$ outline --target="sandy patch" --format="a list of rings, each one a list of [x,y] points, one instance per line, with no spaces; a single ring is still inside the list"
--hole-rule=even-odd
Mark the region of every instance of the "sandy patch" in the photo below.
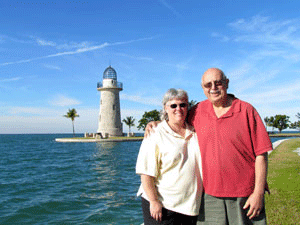
[[[298,153],[299,157],[300,155],[300,148],[297,148],[297,149],[292,152],[294,152]]]

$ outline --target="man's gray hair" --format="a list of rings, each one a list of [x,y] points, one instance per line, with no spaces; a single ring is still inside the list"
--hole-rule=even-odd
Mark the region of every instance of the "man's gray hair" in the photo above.
[[[222,80],[224,80],[224,81],[228,79],[224,72],[221,70]]]
[[[174,99],[178,99],[186,101],[188,104],[188,96],[187,92],[181,89],[177,89],[171,88],[165,94],[162,101],[163,105],[163,107],[161,115],[161,120],[168,120],[168,115],[166,111],[165,110],[165,106],[167,102],[172,100]]]

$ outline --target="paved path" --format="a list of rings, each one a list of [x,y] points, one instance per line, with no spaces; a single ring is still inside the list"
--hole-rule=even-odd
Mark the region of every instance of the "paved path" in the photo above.
[[[283,140],[274,141],[276,142],[272,143],[273,149],[274,149],[280,145],[283,141],[290,140],[288,139],[281,139]],[[267,153],[269,154],[273,151],[272,150]]]

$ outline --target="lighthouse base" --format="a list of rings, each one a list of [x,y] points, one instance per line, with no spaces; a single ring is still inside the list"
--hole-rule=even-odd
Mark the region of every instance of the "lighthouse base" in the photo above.
[[[97,134],[101,134],[104,137],[116,137],[123,136],[123,134],[122,129],[116,128],[111,128],[109,129],[99,129],[97,130]]]

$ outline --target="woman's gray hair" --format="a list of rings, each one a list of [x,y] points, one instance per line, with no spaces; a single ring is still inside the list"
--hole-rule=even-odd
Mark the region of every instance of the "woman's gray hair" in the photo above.
[[[181,89],[177,89],[171,88],[165,94],[162,101],[163,105],[163,107],[161,115],[161,120],[168,120],[168,115],[166,111],[165,110],[165,106],[167,102],[172,100],[175,99],[185,100],[188,104],[188,96],[187,92]]]

